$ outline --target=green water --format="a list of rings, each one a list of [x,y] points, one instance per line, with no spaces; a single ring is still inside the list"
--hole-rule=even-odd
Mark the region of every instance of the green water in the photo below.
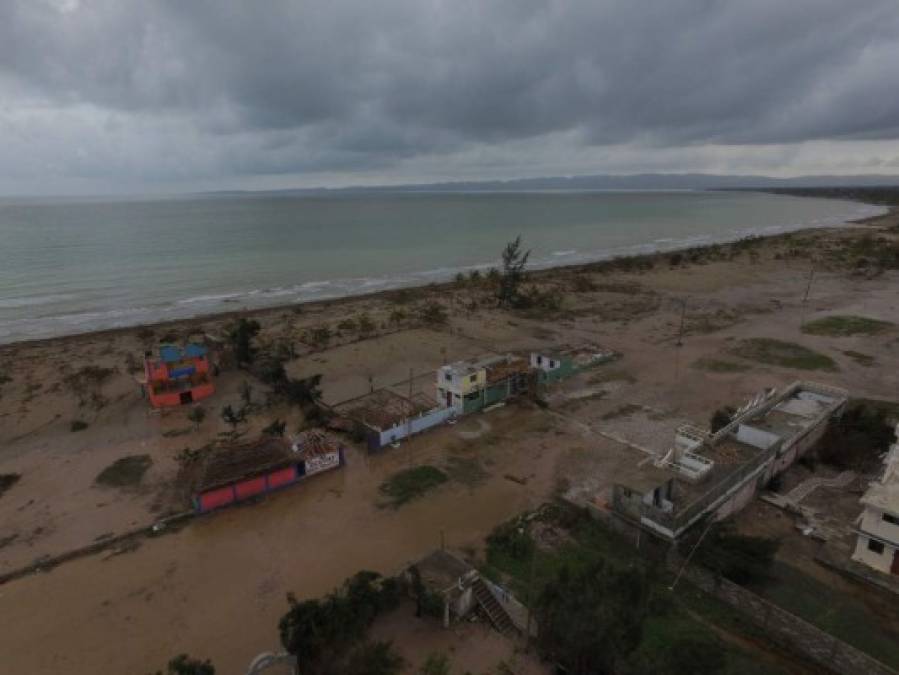
[[[450,278],[457,271],[496,264],[502,245],[520,233],[532,254],[533,267],[559,265],[813,226],[824,226],[881,212],[879,208],[850,202],[748,193],[702,192],[538,192],[530,193],[419,193],[341,194],[337,196],[228,196],[116,201],[0,200],[0,342],[73,333],[222,311],[341,296]]]

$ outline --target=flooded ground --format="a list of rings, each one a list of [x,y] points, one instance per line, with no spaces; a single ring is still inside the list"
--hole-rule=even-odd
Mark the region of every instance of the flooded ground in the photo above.
[[[786,259],[773,247],[757,257],[636,273],[596,274],[594,291],[566,294],[566,311],[552,317],[467,308],[464,294],[446,302],[451,322],[440,330],[413,327],[310,354],[301,348],[288,367],[296,375],[322,371],[329,397],[363,394],[370,374],[378,387],[409,376],[405,355],[424,371],[469,354],[591,341],[620,352],[623,358],[578,375],[551,392],[549,409],[518,403],[433,431],[375,456],[350,448],[344,470],[319,476],[264,500],[196,519],[180,531],[141,541],[134,551],[93,555],[0,586],[0,662],[13,673],[150,672],[181,651],[212,659],[221,672],[240,672],[256,653],[277,647],[277,621],[285,610],[288,591],[300,598],[322,595],[362,568],[391,574],[441,544],[476,555],[485,536],[499,523],[567,488],[597,495],[653,458],[671,426],[685,419],[704,426],[716,407],[739,404],[764,388],[807,378],[846,387],[856,396],[894,399],[899,388],[899,332],[836,338],[802,334],[801,320],[840,312],[899,322],[899,278],[894,271],[869,279],[838,270],[818,272],[809,303],[802,302],[808,279],[808,261]],[[0,474],[20,473],[21,479],[0,497],[0,572],[154,521],[184,506],[169,488],[183,447],[198,447],[226,429],[217,412],[226,403],[237,403],[245,373],[230,370],[217,380],[218,391],[198,432],[180,412],[164,416],[149,415],[125,360],[169,329],[147,336],[131,331],[0,349],[0,367],[12,379],[0,387]],[[261,316],[265,344],[286,340],[316,325],[366,311],[382,326],[397,305],[382,296],[296,312],[271,312]],[[740,339],[770,336],[799,343],[834,358],[836,370],[807,372],[752,362],[733,352]],[[426,463],[446,469],[451,481],[398,509],[380,507],[379,484],[398,470]],[[96,409],[80,405],[62,376],[90,363],[116,369],[101,388],[106,403]],[[138,486],[122,490],[98,486],[94,478],[117,458],[148,454],[153,464]],[[261,405],[244,429],[249,438],[277,417],[287,421],[290,432],[303,422],[298,411]],[[688,298],[689,331],[682,347],[676,346],[683,298]],[[544,278],[564,290],[572,273],[556,271]],[[708,359],[739,364],[736,370],[697,366]],[[847,352],[873,354],[876,363],[861,367]],[[648,452],[613,438],[631,433]],[[221,332],[225,319],[205,321],[205,330]],[[85,431],[69,431],[76,417],[90,423]],[[255,397],[264,402],[265,387],[254,381]]]

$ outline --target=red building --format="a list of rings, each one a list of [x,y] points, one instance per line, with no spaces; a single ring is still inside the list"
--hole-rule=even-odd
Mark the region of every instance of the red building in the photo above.
[[[308,430],[291,443],[279,438],[262,438],[257,441],[218,448],[209,452],[201,465],[195,468],[196,473],[190,481],[193,485],[192,500],[197,513],[204,513],[293,485],[311,475],[338,468],[344,463],[344,452],[338,441],[321,432]]]
[[[170,345],[164,345],[160,348],[158,360],[151,360],[148,352],[145,361],[146,389],[151,405],[156,408],[178,406],[192,403],[210,397],[215,391],[210,374],[210,366],[206,347],[196,344],[189,344],[183,349]]]

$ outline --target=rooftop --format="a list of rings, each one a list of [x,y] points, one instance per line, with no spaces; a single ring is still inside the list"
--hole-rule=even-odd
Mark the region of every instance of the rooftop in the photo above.
[[[475,569],[460,558],[446,550],[436,550],[415,564],[425,586],[438,591],[444,591],[456,586],[459,579]]]
[[[435,408],[436,404],[434,400],[420,392],[414,393],[411,399],[386,389],[381,389],[340,406],[340,412],[350,418],[369,426],[382,430],[391,428],[411,417],[417,416]]]
[[[462,360],[451,363],[443,367],[460,376],[463,376],[475,373],[496,363],[506,360],[511,357],[504,355],[500,355],[493,354],[467,360]]]
[[[208,452],[202,465],[199,469],[194,484],[197,491],[212,489],[228,483],[289,465],[301,459],[291,451],[290,443],[281,438],[265,438],[255,441],[225,446],[212,449]]]
[[[325,433],[319,430],[310,430],[302,433],[294,439],[292,446],[293,452],[298,453],[304,458],[332,453],[338,451],[340,446],[336,439]]]
[[[562,345],[535,350],[533,352],[544,356],[561,360],[564,357],[570,358],[575,365],[583,367],[600,360],[607,359],[614,356],[614,352],[608,349],[592,343],[584,343],[574,346],[566,345]]]
[[[514,375],[525,374],[529,372],[530,368],[528,361],[523,358],[517,358],[509,356],[503,360],[487,366],[487,383],[491,384],[505,380]]]

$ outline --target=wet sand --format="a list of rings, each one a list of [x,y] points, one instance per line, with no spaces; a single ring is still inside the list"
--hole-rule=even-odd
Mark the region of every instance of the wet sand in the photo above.
[[[448,326],[432,329],[408,323],[391,327],[388,318],[397,307],[411,313],[416,298],[399,303],[389,294],[252,313],[262,322],[261,345],[290,341],[299,355],[287,364],[294,375],[322,372],[325,394],[335,400],[365,393],[370,385],[387,386],[406,376],[409,362],[426,374],[444,361],[488,351],[522,350],[546,345],[592,341],[623,353],[621,360],[579,376],[553,391],[550,411],[517,404],[421,436],[374,457],[351,449],[345,470],[319,477],[258,503],[199,518],[179,532],[143,541],[136,550],[115,555],[108,551],[0,586],[5,628],[0,634],[0,661],[13,672],[143,672],[162,667],[170,656],[183,651],[212,659],[222,672],[240,672],[254,654],[277,646],[277,621],[286,608],[285,593],[317,597],[363,567],[389,573],[440,545],[442,532],[448,546],[474,554],[495,524],[577,482],[597,493],[647,460],[646,455],[593,433],[592,428],[625,428],[626,419],[614,413],[627,404],[662,422],[657,438],[647,432],[646,444],[666,444],[665,424],[682,418],[704,424],[714,409],[801,377],[848,387],[856,397],[896,398],[899,391],[899,334],[894,329],[878,335],[837,338],[802,334],[800,321],[830,314],[855,314],[899,323],[899,272],[889,271],[870,277],[821,257],[808,303],[803,302],[811,261],[787,255],[797,245],[820,252],[872,232],[896,242],[896,214],[871,224],[776,238],[731,258],[671,267],[664,256],[648,271],[595,267],[550,270],[534,275],[534,284],[561,292],[566,302],[561,313],[509,312],[467,304],[476,292],[447,285],[418,291],[444,303],[451,317]],[[0,347],[0,370],[12,379],[0,386],[0,474],[16,472],[23,477],[0,497],[0,573],[151,521],[184,507],[170,488],[177,466],[174,457],[184,446],[199,447],[225,428],[217,412],[226,403],[238,403],[240,383],[249,378],[261,402],[266,388],[241,371],[223,372],[200,431],[194,431],[182,412],[150,416],[125,360],[172,332],[180,337],[199,328],[220,334],[231,317],[217,317],[152,327],[102,333]],[[702,359],[735,360],[734,345],[747,336],[791,340],[833,357],[839,370],[807,372],[744,362],[741,372],[713,372],[695,365]],[[466,475],[398,510],[379,508],[378,484],[397,469],[424,463],[446,466],[459,457],[475,463],[486,476],[481,483]],[[302,331],[364,313],[373,317],[382,335],[363,339],[348,333],[329,349],[314,351],[299,340]],[[154,463],[138,487],[126,490],[97,487],[94,477],[115,459],[133,454],[150,454]],[[81,405],[64,378],[86,364],[118,369],[100,386],[103,406]],[[252,415],[246,432],[251,437],[274,418],[286,419],[292,431],[303,421],[299,412],[277,405]],[[686,344],[676,348],[683,297],[688,299]],[[588,274],[595,290],[573,291],[572,277]],[[872,355],[876,363],[864,367],[846,352]],[[69,431],[73,418],[89,422],[85,431]],[[433,381],[425,374],[414,385],[426,392]]]

